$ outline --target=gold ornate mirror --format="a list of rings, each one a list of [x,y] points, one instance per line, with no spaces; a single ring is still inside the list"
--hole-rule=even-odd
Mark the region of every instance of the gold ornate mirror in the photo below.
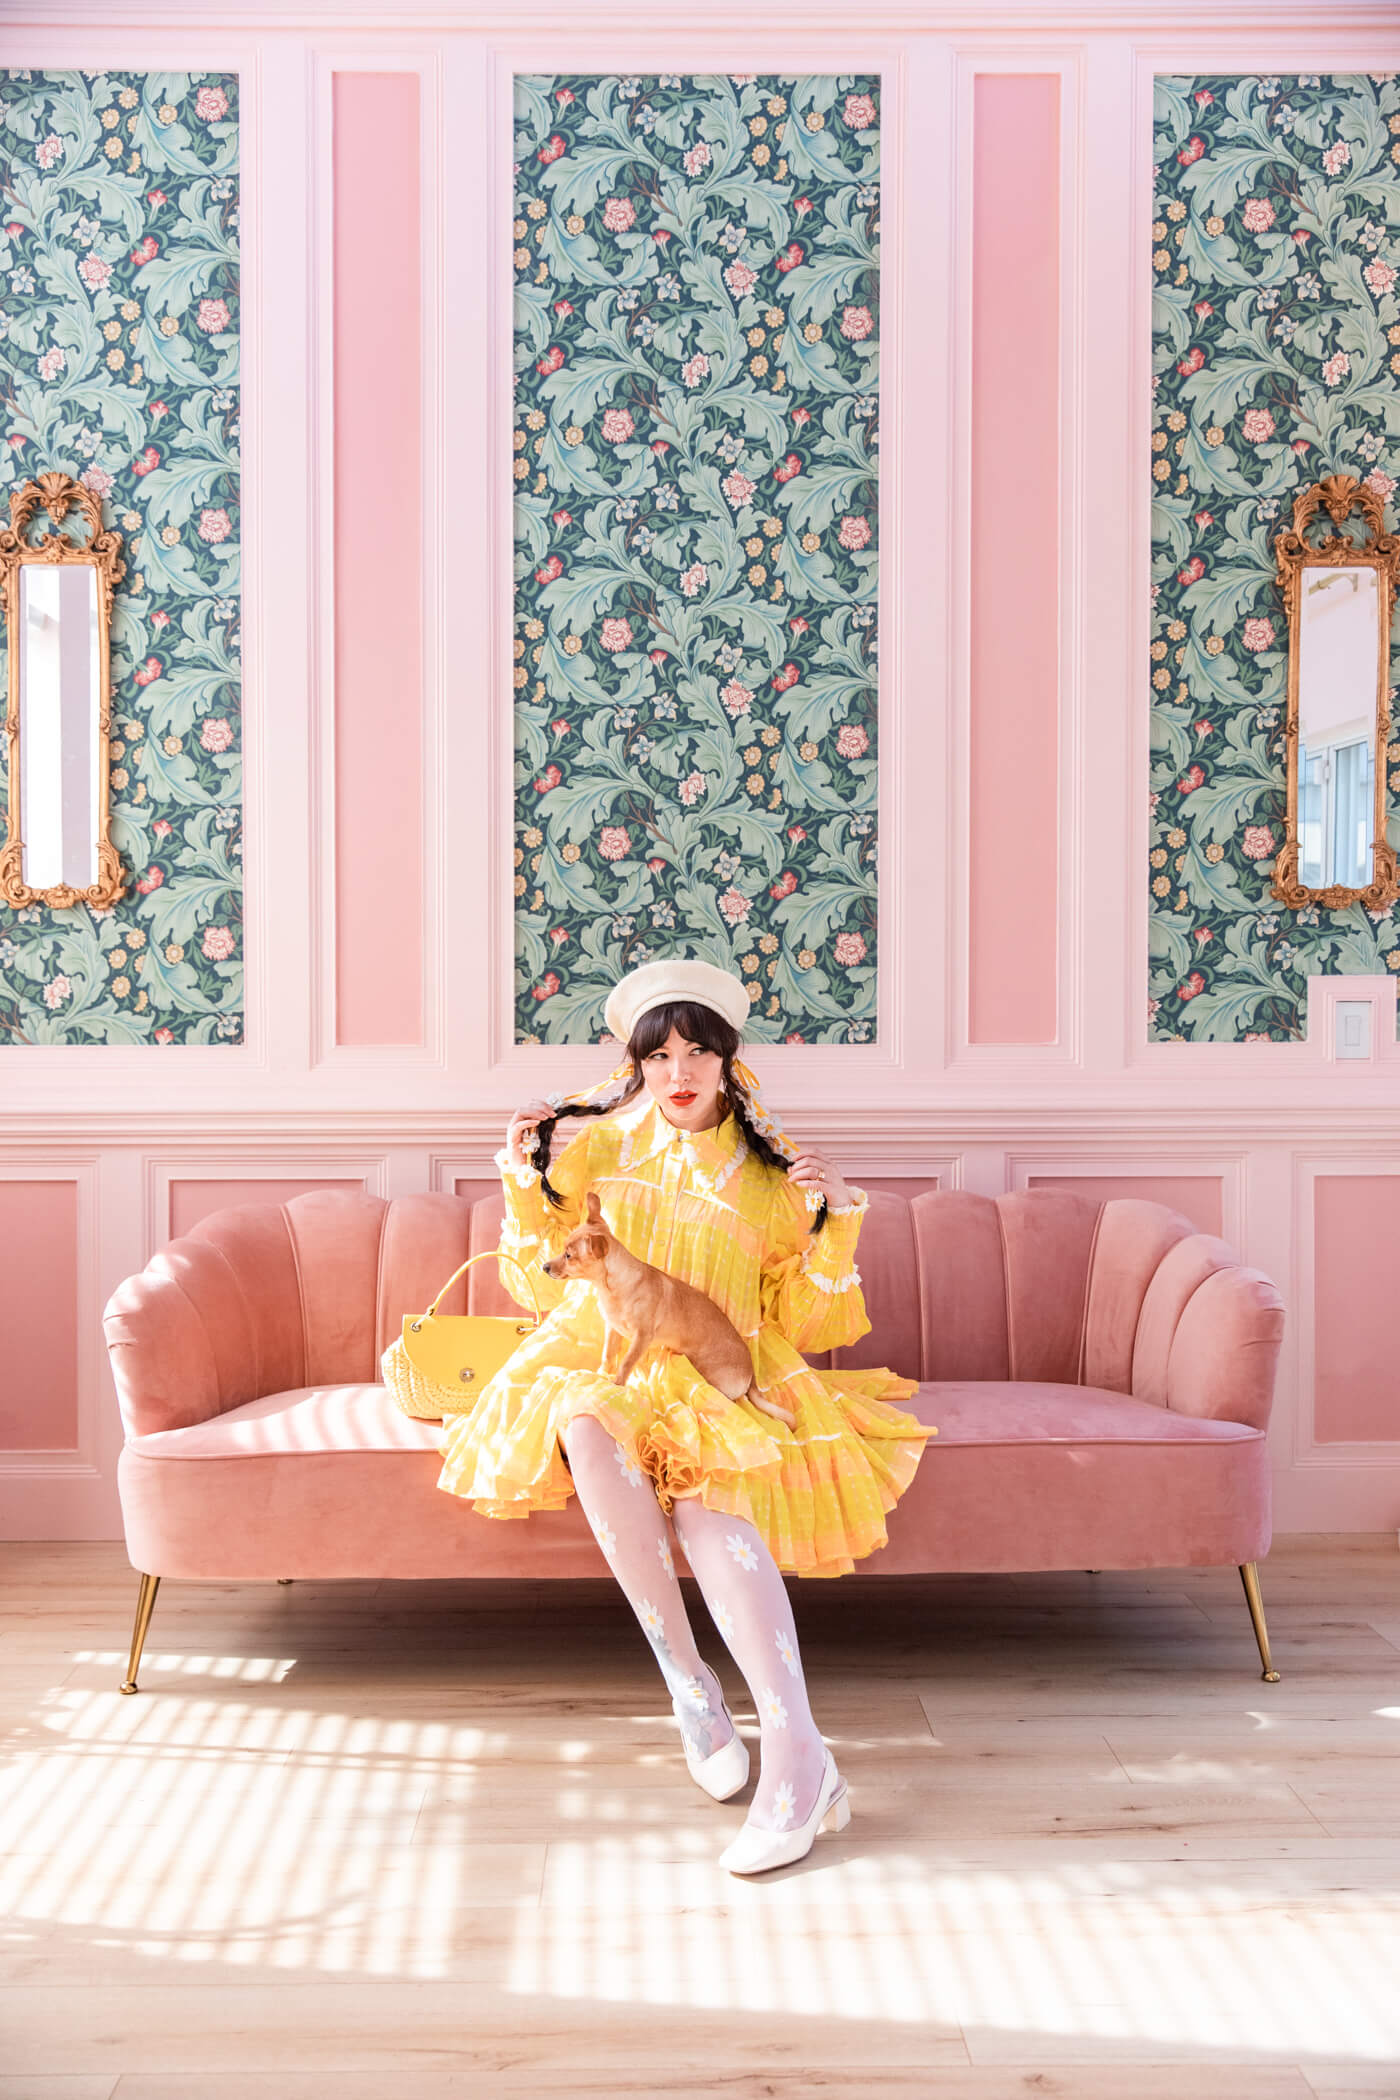
[[[0,858],[0,901],[13,906],[111,906],[125,888],[119,859],[110,838],[110,625],[113,590],[124,574],[121,534],[103,529],[98,497],[64,473],[49,473],[11,493],[9,530],[0,530],[0,562],[8,655],[8,826]],[[81,543],[58,529],[72,511],[88,529]],[[31,538],[30,527],[45,511],[53,528]]]
[[[1400,537],[1384,532],[1383,500],[1352,476],[1335,476],[1306,488],[1295,498],[1292,527],[1275,539],[1278,580],[1283,596],[1290,638],[1286,714],[1287,786],[1285,841],[1275,863],[1272,891],[1286,906],[1336,909],[1355,904],[1381,910],[1400,895],[1396,853],[1387,840],[1387,759],[1392,609],[1400,563]],[[1324,508],[1336,529],[1312,543],[1308,531]],[[1366,537],[1350,538],[1340,530],[1355,511],[1360,513]]]

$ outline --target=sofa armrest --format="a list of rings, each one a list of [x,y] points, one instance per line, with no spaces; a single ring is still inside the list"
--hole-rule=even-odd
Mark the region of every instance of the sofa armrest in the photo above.
[[[256,1350],[246,1346],[246,1308],[226,1258],[219,1250],[197,1239],[180,1239],[156,1253],[143,1271],[119,1285],[104,1311],[104,1331],[120,1408],[128,1438],[207,1420],[255,1396]]]
[[[1262,1431],[1268,1429],[1285,1320],[1284,1304],[1276,1286],[1262,1272],[1233,1265],[1204,1278],[1184,1307],[1171,1344],[1166,1373],[1166,1405],[1175,1412],[1247,1424]]]

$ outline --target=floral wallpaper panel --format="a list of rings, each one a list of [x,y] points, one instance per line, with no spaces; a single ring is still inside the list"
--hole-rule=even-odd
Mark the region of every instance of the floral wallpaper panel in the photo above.
[[[515,84],[515,573],[517,1033],[522,1042],[596,1041],[606,993],[621,973],[647,959],[688,952],[737,970],[749,983],[756,1040],[870,1041],[876,1017],[879,85],[874,77],[718,75],[520,76]]]
[[[0,268],[6,285],[0,337],[5,419],[0,500],[40,471],[68,470],[101,495],[106,521],[124,534],[127,575],[117,594],[113,627],[112,833],[132,878],[126,894],[111,912],[0,909],[0,1045],[235,1043],[243,1038],[239,565],[239,284],[237,79],[220,74],[0,71]]]
[[[1159,77],[1155,100],[1153,513],[1152,754],[1149,891],[1150,1033],[1160,1041],[1290,1040],[1304,1033],[1307,975],[1400,970],[1400,927],[1395,912],[1284,910],[1269,894],[1270,873],[1282,839],[1287,632],[1274,576],[1273,543],[1301,486],[1336,472],[1362,477],[1385,498],[1390,529],[1400,466],[1400,85],[1395,74]],[[1400,729],[1390,748],[1391,843],[1400,847]]]

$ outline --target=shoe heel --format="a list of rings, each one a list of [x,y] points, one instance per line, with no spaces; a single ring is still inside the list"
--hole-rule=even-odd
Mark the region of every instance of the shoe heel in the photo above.
[[[839,1832],[844,1830],[850,1822],[851,1812],[848,1790],[844,1787],[831,1803],[821,1825],[824,1830]]]

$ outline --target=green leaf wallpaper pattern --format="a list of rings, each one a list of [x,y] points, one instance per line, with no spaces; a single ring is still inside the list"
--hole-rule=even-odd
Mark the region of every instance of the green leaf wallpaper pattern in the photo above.
[[[0,1044],[237,1043],[243,1034],[239,569],[239,286],[237,81],[232,75],[0,71],[0,270],[6,283],[0,341],[6,419],[0,499],[43,470],[68,470],[101,494],[106,521],[124,533],[127,577],[117,592],[113,624],[113,837],[134,880],[111,912],[0,909]]]
[[[1400,969],[1400,931],[1394,912],[1286,910],[1271,897],[1268,884],[1282,835],[1287,634],[1271,548],[1300,486],[1335,472],[1361,476],[1384,495],[1392,523],[1400,443],[1400,84],[1391,75],[1162,77],[1156,82],[1154,226],[1153,606],[1149,1032],[1156,1040],[1291,1040],[1304,1032],[1307,975]],[[1390,745],[1391,843],[1400,845],[1400,740]]]
[[[548,76],[515,80],[515,573],[517,1034],[523,1042],[596,1041],[607,991],[626,969],[669,954],[692,953],[739,971],[749,984],[755,1040],[871,1041],[876,1021],[876,835],[879,81],[839,76]]]

